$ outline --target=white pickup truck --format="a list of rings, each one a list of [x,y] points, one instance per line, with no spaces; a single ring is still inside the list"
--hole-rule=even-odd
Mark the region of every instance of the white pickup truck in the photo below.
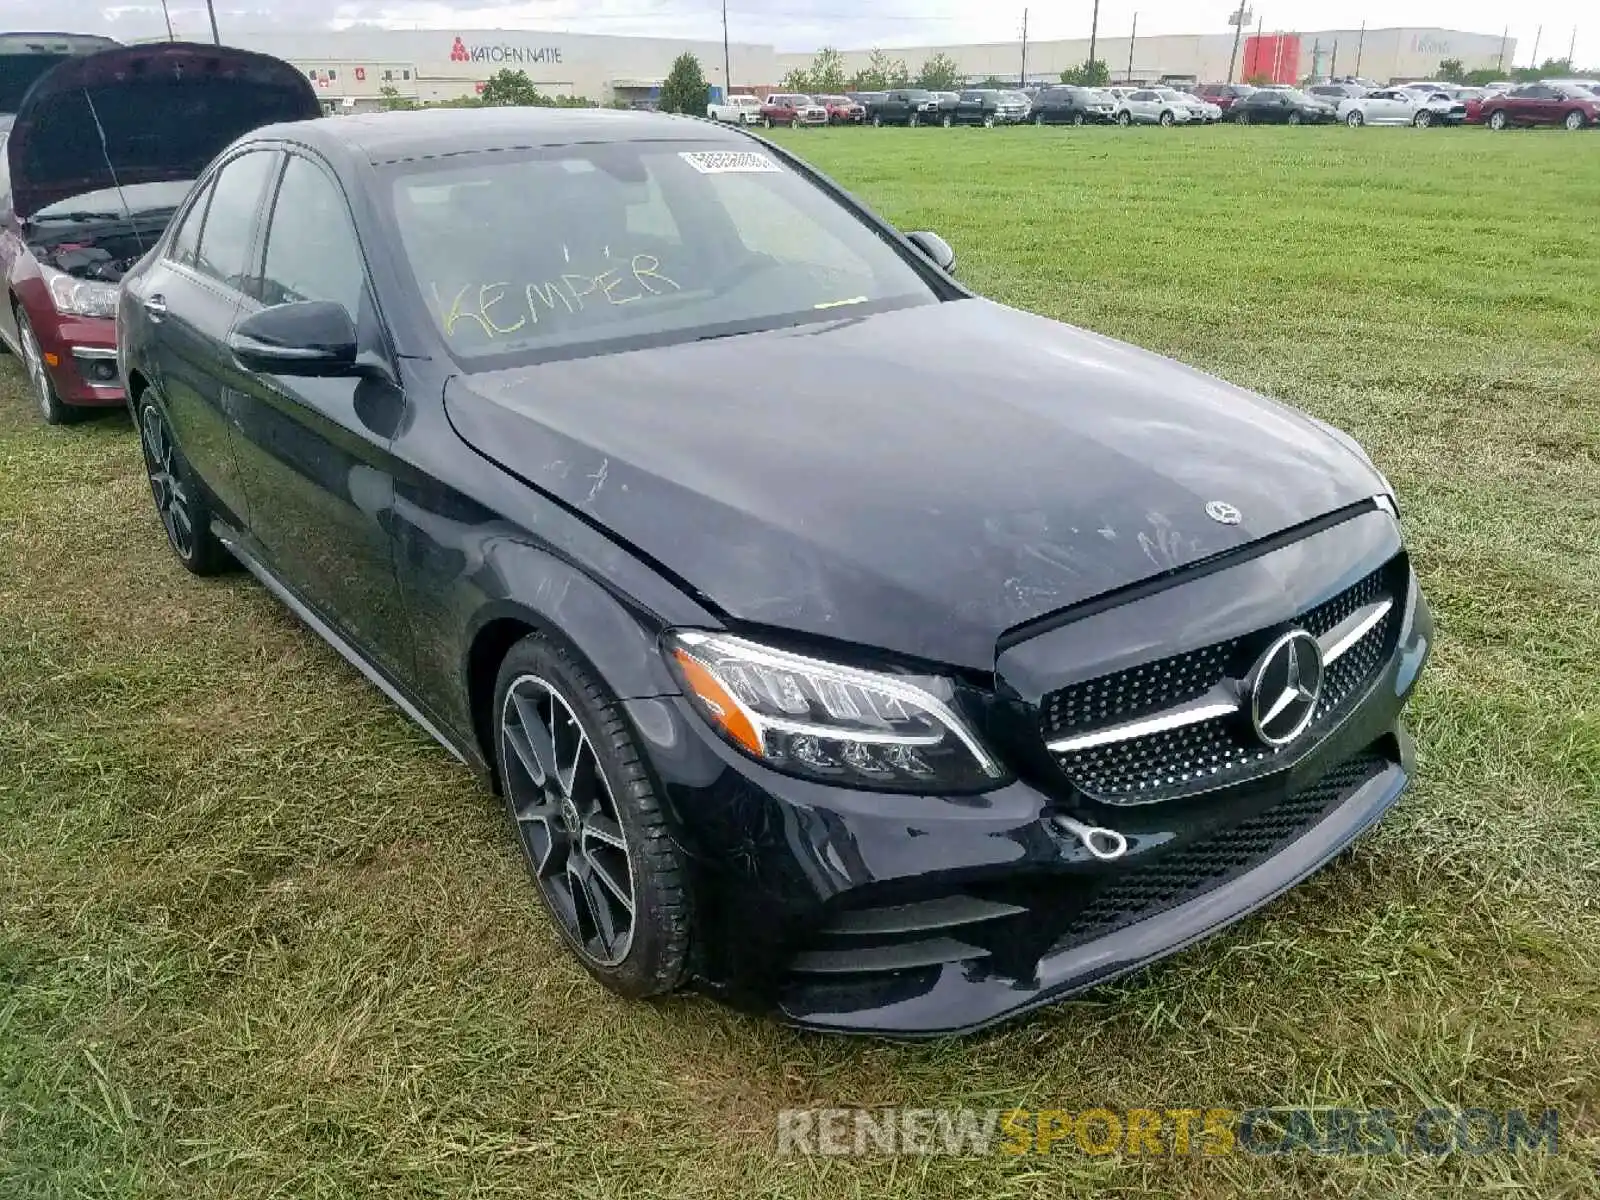
[[[760,124],[762,100],[756,96],[744,94],[732,94],[722,103],[710,103],[707,108],[707,116],[713,120],[744,125]]]

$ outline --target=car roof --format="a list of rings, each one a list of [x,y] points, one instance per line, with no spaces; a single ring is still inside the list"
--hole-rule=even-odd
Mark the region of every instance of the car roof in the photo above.
[[[265,126],[251,133],[250,140],[291,140],[330,152],[347,154],[377,164],[466,153],[599,142],[661,141],[725,142],[732,145],[745,145],[747,137],[709,120],[661,113],[607,109],[562,109],[509,106],[468,109],[446,108],[361,114]]]

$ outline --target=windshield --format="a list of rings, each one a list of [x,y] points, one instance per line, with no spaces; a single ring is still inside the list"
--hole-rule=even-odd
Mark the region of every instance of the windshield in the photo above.
[[[68,220],[79,221],[120,218],[127,215],[138,216],[169,212],[180,205],[193,185],[193,179],[127,185],[120,189],[97,190],[68,198],[42,207],[32,214],[30,221]]]
[[[415,286],[454,357],[467,369],[503,366],[508,358],[536,361],[793,326],[938,301],[926,278],[881,234],[788,165],[765,153],[716,142],[626,142],[487,153],[396,166],[391,191],[394,214]]]

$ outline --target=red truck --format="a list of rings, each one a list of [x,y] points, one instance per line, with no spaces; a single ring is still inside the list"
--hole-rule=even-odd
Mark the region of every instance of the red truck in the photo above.
[[[801,127],[826,125],[830,122],[828,109],[808,96],[797,94],[774,94],[767,97],[761,108],[762,123],[769,128],[777,126]]]
[[[815,96],[816,102],[826,107],[829,125],[856,124],[864,124],[866,115],[865,106],[843,95]]]

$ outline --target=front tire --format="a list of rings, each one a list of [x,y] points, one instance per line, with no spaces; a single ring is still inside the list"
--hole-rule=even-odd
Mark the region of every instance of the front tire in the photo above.
[[[1301,114],[1297,111],[1292,111],[1288,114],[1287,123],[1292,126],[1299,126],[1302,122]]]
[[[881,128],[883,125],[883,120],[881,116],[882,115],[874,114],[871,121],[874,128]]]
[[[1346,122],[1347,126],[1353,129],[1360,128],[1364,123],[1364,115],[1358,110],[1354,110],[1349,113],[1346,118]]]
[[[919,127],[921,123],[920,114],[912,113],[908,118],[907,124],[909,128],[915,128]]]
[[[137,401],[137,412],[141,445],[154,501],[171,549],[185,569],[200,577],[223,574],[235,567],[235,561],[211,529],[212,515],[206,495],[175,443],[153,388],[146,388]]]
[[[1497,110],[1491,114],[1487,124],[1489,129],[1495,131],[1500,131],[1506,128],[1508,124],[1508,119],[1504,110]]]
[[[1172,112],[1168,111],[1163,111],[1158,118],[1158,123],[1164,127],[1171,127],[1175,122],[1175,118]]]
[[[1079,112],[1075,112],[1072,116],[1071,123],[1074,127],[1082,127],[1085,123],[1085,117],[1083,113]]]
[[[612,695],[569,651],[536,633],[515,643],[500,666],[495,688],[496,756],[504,796],[527,866],[563,940],[589,973],[614,993],[635,999],[665,994],[677,988],[687,975],[692,917],[685,863],[669,832],[662,805],[630,727]]]
[[[1569,131],[1581,130],[1586,122],[1583,111],[1575,109],[1567,114],[1563,121],[1563,127]]]
[[[1427,128],[1431,126],[1432,122],[1432,114],[1430,110],[1424,109],[1418,112],[1414,118],[1413,123],[1416,128]]]
[[[943,115],[941,122],[944,128],[952,128],[955,122],[952,114],[947,113]]]
[[[1244,126],[1248,126],[1251,122],[1250,114],[1245,111],[1240,111],[1235,118],[1235,123]]]
[[[62,425],[72,423],[82,416],[80,409],[61,401],[48,372],[42,349],[25,311],[19,303],[13,308],[24,364],[35,402],[45,422],[50,425]]]
[[[1129,127],[1132,122],[1131,113],[1126,110],[1118,113],[1116,117],[1117,124],[1125,128]]]

